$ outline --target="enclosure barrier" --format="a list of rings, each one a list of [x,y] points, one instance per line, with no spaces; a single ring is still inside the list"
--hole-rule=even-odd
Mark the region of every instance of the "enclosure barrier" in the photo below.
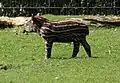
[[[98,14],[101,15],[119,15],[120,11],[120,1],[118,0],[0,0],[0,16],[31,16],[32,14],[36,14],[38,13],[43,14],[47,14],[64,15],[94,15]]]

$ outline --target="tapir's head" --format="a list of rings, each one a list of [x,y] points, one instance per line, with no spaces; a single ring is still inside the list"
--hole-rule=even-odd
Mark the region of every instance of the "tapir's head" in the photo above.
[[[24,24],[24,28],[23,33],[28,32],[36,32],[36,26],[37,28],[36,24],[33,24],[33,22],[30,18],[30,20]]]
[[[37,16],[32,16],[30,20],[26,23],[24,25],[24,29],[23,33],[28,32],[36,32],[42,27],[44,23],[48,21],[47,19],[41,16],[39,16],[35,15]]]

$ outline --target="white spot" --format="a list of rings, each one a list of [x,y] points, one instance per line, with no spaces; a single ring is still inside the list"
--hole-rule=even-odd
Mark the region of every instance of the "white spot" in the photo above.
[[[2,3],[0,1],[0,9],[2,7]]]
[[[60,78],[59,77],[55,77],[56,80]]]

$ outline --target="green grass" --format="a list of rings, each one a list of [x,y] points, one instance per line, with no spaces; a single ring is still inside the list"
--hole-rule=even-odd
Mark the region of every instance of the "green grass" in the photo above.
[[[52,58],[48,60],[44,60],[44,41],[38,34],[30,33],[27,35],[21,33],[22,27],[21,29],[15,28],[17,29],[10,29],[0,30],[0,67],[6,67],[7,69],[8,70],[1,69],[0,72],[0,83],[120,83],[120,31],[120,27],[109,28],[105,27],[90,27],[90,34],[91,35],[87,36],[87,40],[91,46],[92,52],[92,56],[97,57],[95,58],[88,58],[88,57],[81,45],[80,51],[76,59],[68,59],[71,57],[72,51],[72,44],[68,43],[60,44],[62,43],[55,43],[53,46],[52,54]],[[18,32],[18,34],[15,33]]]
[[[47,15],[42,15],[45,17],[49,19],[50,20],[61,20],[73,18],[84,18],[86,16],[84,15],[58,15],[46,14]]]

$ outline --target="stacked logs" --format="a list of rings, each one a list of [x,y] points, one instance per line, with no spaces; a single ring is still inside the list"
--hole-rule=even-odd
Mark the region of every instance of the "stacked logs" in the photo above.
[[[92,23],[97,24],[98,23],[104,25],[109,25],[120,26],[120,17],[112,16],[88,16],[83,19],[85,21],[90,21],[91,23],[92,25]]]
[[[12,22],[2,21],[0,21],[0,28],[2,29],[7,27],[12,28],[13,26]]]

